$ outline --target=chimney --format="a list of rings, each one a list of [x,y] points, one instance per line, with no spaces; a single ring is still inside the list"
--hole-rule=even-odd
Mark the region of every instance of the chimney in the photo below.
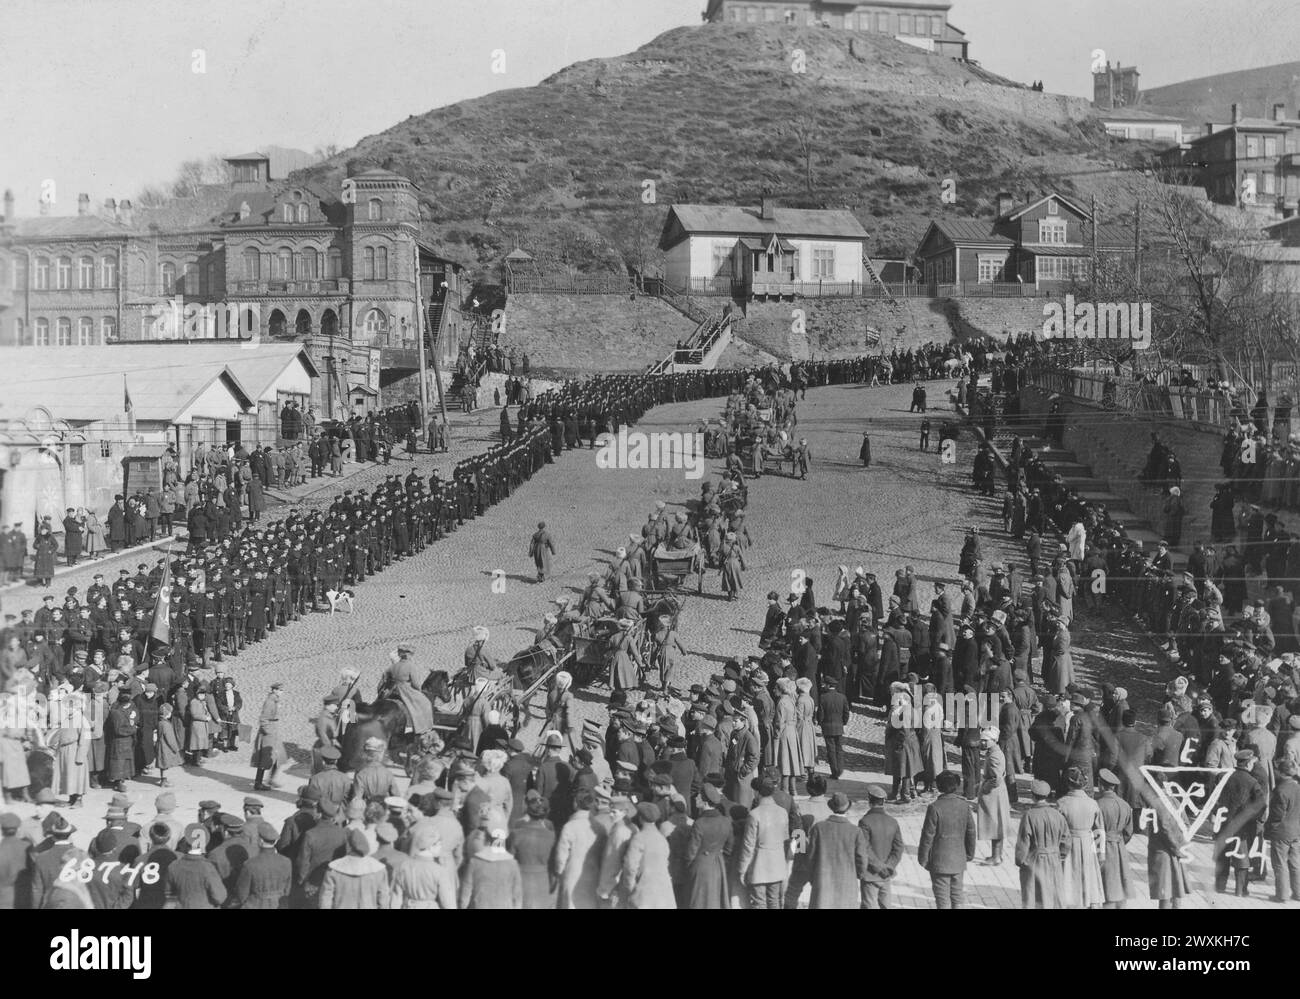
[[[86,193],[80,193],[78,197],[78,216],[85,216],[89,214],[90,208],[90,196]]]
[[[14,217],[14,196],[11,189],[6,189],[3,196],[4,214],[4,219],[12,221]]]
[[[1280,122],[1286,119],[1286,105],[1283,103],[1275,103],[1273,106],[1273,121]]]
[[[1241,112],[1241,106],[1237,103],[1231,104],[1232,122],[1234,124],[1238,124],[1241,120],[1242,117]]]
[[[1214,133],[1214,124],[1211,122],[1206,122],[1204,126],[1204,135],[1208,136]]]
[[[130,199],[123,199],[118,205],[118,221],[127,226],[131,226],[133,218],[133,209]]]
[[[761,196],[760,205],[760,218],[764,220],[771,221],[775,219],[775,204],[774,199],[770,196],[765,194]]]
[[[108,219],[116,219],[117,215],[117,203],[115,198],[109,198],[105,200],[103,207],[103,216]]]
[[[1014,204],[1013,196],[1007,192],[999,192],[996,196],[996,218],[1003,218],[1012,211]]]

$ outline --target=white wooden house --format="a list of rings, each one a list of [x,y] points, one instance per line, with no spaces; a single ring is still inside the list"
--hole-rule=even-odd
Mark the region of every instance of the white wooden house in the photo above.
[[[739,298],[781,295],[856,294],[870,278],[865,262],[867,231],[851,212],[844,210],[814,210],[781,208],[765,197],[759,207],[679,204],[670,209],[659,244],[666,255],[665,282],[675,290],[688,293],[728,295]]]

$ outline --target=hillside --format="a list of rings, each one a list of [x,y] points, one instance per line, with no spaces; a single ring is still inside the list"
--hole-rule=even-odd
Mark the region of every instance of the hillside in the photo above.
[[[987,214],[993,195],[1004,188],[1023,199],[1050,188],[1073,194],[1076,177],[1093,177],[1150,150],[1110,140],[1084,100],[1033,91],[980,69],[931,55],[892,39],[780,25],[711,25],[671,30],[632,54],[573,65],[534,87],[503,91],[412,117],[301,174],[337,186],[348,167],[382,166],[408,175],[420,186],[426,239],[442,252],[475,266],[479,277],[494,277],[500,258],[518,242],[550,267],[616,271],[629,264],[658,262],[657,240],[668,205],[675,201],[752,203],[767,189],[789,206],[849,208],[874,237],[873,252],[887,256],[911,251],[932,214],[942,211],[968,216]],[[960,201],[951,207],[940,204],[940,182],[954,178]],[[641,204],[642,182],[655,180],[657,204]],[[796,48],[806,53],[806,73],[791,71]]]
[[[1182,115],[1186,121],[1198,124],[1205,122],[1223,123],[1231,120],[1231,104],[1239,103],[1244,117],[1272,118],[1273,104],[1285,104],[1288,117],[1300,116],[1300,61],[1199,78],[1141,91],[1140,106],[1157,108],[1168,113]]]

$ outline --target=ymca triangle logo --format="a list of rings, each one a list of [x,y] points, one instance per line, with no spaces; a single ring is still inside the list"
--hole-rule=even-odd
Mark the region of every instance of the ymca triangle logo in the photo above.
[[[1232,770],[1191,766],[1175,767],[1144,765],[1139,768],[1143,777],[1154,792],[1159,802],[1172,817],[1183,834],[1186,842],[1190,842],[1212,813]]]

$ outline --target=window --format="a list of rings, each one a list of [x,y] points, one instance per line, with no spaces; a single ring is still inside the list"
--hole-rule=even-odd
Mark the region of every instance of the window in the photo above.
[[[199,292],[199,271],[197,263],[186,263],[183,267],[183,280],[181,290],[187,295],[197,295]]]
[[[941,16],[932,16],[930,20],[931,22],[931,34],[937,37],[942,34],[943,26],[943,20]]]
[[[1064,220],[1039,220],[1039,243],[1046,244],[1064,244],[1067,240],[1067,226]]]
[[[1264,138],[1263,143],[1263,156],[1270,158],[1278,156],[1278,140],[1276,136],[1269,136]]]
[[[340,248],[329,248],[327,255],[327,271],[326,275],[328,278],[335,279],[342,277],[342,254]]]
[[[764,22],[775,22],[777,13],[774,8],[768,7],[764,12]]]
[[[69,445],[69,464],[75,466],[84,466],[85,462],[84,455],[84,449],[85,445],[77,444]]]
[[[995,257],[979,256],[978,261],[978,282],[982,284],[995,282],[1000,278],[1003,266],[1003,259]]]
[[[292,223],[295,218],[294,206],[286,204],[282,206],[282,211],[283,221],[287,223]]]
[[[12,289],[19,289],[24,288],[27,277],[27,266],[25,258],[15,256],[12,261]]]
[[[34,264],[34,288],[37,290],[47,290],[49,287],[50,265],[48,258],[40,257],[36,257]]]
[[[117,322],[115,317],[110,316],[106,316],[101,319],[100,327],[101,339],[104,342],[109,342],[117,338]]]
[[[291,280],[293,277],[293,257],[292,252],[288,247],[283,247],[278,252],[276,260],[276,277],[285,280]]]
[[[1044,257],[1037,259],[1036,266],[1038,280],[1066,280],[1072,278],[1086,279],[1090,269],[1090,262],[1088,258],[1068,257]]]
[[[112,442],[106,440],[100,442],[100,454],[101,458],[112,458]]]
[[[297,205],[297,221],[300,223],[306,223],[308,220],[308,207],[306,203],[301,203]]]
[[[117,259],[113,256],[106,256],[101,259],[100,265],[101,275],[101,287],[106,288],[116,288],[117,284]]]
[[[1276,193],[1276,175],[1271,172],[1262,172],[1261,177],[1262,184],[1261,189],[1263,194],[1271,195]]]
[[[382,201],[377,198],[371,198],[368,202],[368,220],[382,220]]]
[[[319,253],[313,248],[308,247],[303,251],[301,259],[302,263],[300,276],[304,279],[309,280],[315,280],[320,277],[319,270]]]
[[[1059,214],[1059,204],[1054,200],[1049,200],[1047,207],[1048,215],[1055,216]]]
[[[72,346],[72,324],[70,318],[64,317],[60,317],[57,321],[57,345],[61,347]]]
[[[835,276],[835,248],[814,248],[812,252],[812,280],[833,280]]]
[[[259,251],[253,248],[247,248],[242,252],[243,268],[243,272],[245,280],[255,281],[260,280],[260,255]]]
[[[72,262],[70,257],[59,257],[56,263],[56,288],[59,290],[68,290],[71,285]]]
[[[176,289],[176,268],[174,264],[170,262],[166,262],[160,265],[160,283],[161,293],[165,295],[170,295],[174,293]]]
[[[381,247],[377,249],[376,262],[376,278],[379,280],[388,280],[388,252],[387,248]]]
[[[364,332],[368,335],[372,336],[381,335],[385,333],[387,329],[387,320],[385,314],[381,311],[377,309],[372,309],[365,315],[364,326]]]
[[[746,9],[746,23],[756,23],[758,14],[757,8],[751,6]]]
[[[712,246],[711,270],[713,277],[722,277],[729,278],[733,276],[733,250],[732,246],[715,242]]]
[[[15,337],[14,342],[16,346],[22,346],[25,338],[25,325],[24,320],[20,317],[16,317],[14,321],[14,329]]]
[[[375,280],[375,251],[373,247],[368,247],[364,249],[364,280]]]
[[[740,8],[736,7],[732,7],[729,12],[731,21],[738,22],[742,19],[742,12]]]
[[[88,290],[94,288],[94,275],[95,267],[93,257],[83,257],[79,259],[78,268],[78,284],[81,289]]]
[[[904,35],[911,35],[913,32],[913,19],[912,15],[906,14],[899,14],[899,34]]]
[[[37,318],[34,323],[34,345],[45,347],[50,345],[50,335],[49,320],[45,318]]]
[[[890,21],[890,15],[886,13],[877,13],[877,31],[884,33],[889,33]]]
[[[81,317],[78,321],[78,329],[77,342],[79,346],[89,346],[93,345],[93,337],[94,325],[93,320],[89,317]]]
[[[1246,136],[1246,158],[1257,158],[1260,154],[1260,144],[1259,137],[1255,136]]]

